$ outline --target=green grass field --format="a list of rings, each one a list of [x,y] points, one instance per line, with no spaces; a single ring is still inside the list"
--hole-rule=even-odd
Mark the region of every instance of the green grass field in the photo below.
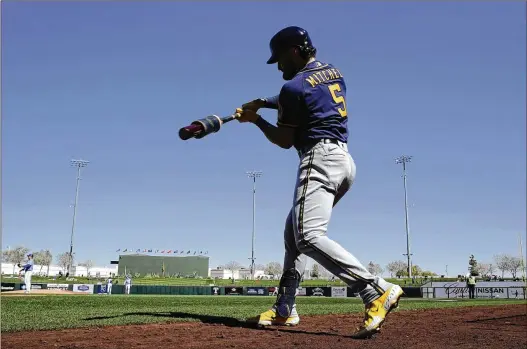
[[[1,297],[1,332],[9,332],[31,330],[47,330],[93,326],[157,323],[180,321],[216,321],[232,323],[266,310],[274,301],[276,297],[264,296],[183,296],[119,295],[105,296],[93,295],[85,296],[52,295],[48,296],[11,296]],[[297,305],[302,315],[328,314],[338,314],[363,311],[361,300],[353,298],[297,297]],[[526,304],[525,300],[464,300],[449,302],[421,299],[402,299],[399,310],[411,310],[428,308],[512,304]]]

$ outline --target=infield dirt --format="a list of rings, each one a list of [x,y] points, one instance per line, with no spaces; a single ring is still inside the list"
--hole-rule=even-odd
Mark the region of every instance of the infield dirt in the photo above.
[[[527,305],[486,306],[434,309],[415,311],[400,311],[391,314],[379,335],[369,340],[353,340],[348,336],[360,322],[362,317],[358,314],[342,315],[302,316],[300,325],[292,328],[275,327],[263,329],[252,328],[232,318],[194,315],[182,313],[152,313],[151,316],[178,318],[199,317],[200,322],[181,322],[166,324],[158,324],[69,329],[57,331],[46,331],[3,333],[1,340],[2,348],[38,348],[42,349],[55,348],[102,348],[106,349],[161,348],[202,349],[215,348],[299,348],[314,349],[318,348],[345,349],[359,348],[366,349],[387,349],[486,348],[523,349],[527,347]]]

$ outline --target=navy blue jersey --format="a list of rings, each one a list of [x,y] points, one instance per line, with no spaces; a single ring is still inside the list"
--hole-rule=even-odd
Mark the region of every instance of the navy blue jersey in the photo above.
[[[278,97],[278,116],[277,125],[296,128],[294,147],[300,149],[323,138],[332,138],[346,143],[348,139],[348,115],[346,103],[346,87],[344,79],[339,70],[329,64],[324,64],[318,61],[310,63],[291,80],[284,84]]]

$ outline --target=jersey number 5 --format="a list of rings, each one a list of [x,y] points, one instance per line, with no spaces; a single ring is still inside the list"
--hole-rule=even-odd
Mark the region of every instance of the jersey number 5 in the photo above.
[[[341,91],[341,86],[337,83],[330,85],[328,87],[329,90],[335,103],[340,104],[342,104],[342,108],[338,107],[338,111],[342,117],[346,117],[347,113],[346,104],[344,96],[340,95],[339,96],[335,93]]]

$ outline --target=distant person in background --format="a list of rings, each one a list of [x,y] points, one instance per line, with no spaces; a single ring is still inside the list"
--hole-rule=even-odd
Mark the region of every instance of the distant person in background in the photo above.
[[[24,271],[25,292],[26,293],[30,293],[31,287],[31,280],[34,263],[33,259],[33,255],[34,254],[30,253],[26,256],[28,257],[28,262],[24,265],[23,266],[19,264],[17,265],[21,268],[20,272]]]
[[[475,297],[476,279],[477,278],[473,275],[469,275],[467,279],[467,285],[469,293],[469,299],[474,299]]]
[[[131,284],[131,275],[127,275],[124,282],[125,286],[125,294],[130,294]]]
[[[112,284],[112,278],[110,275],[107,280],[107,294],[109,295],[111,294]]]

